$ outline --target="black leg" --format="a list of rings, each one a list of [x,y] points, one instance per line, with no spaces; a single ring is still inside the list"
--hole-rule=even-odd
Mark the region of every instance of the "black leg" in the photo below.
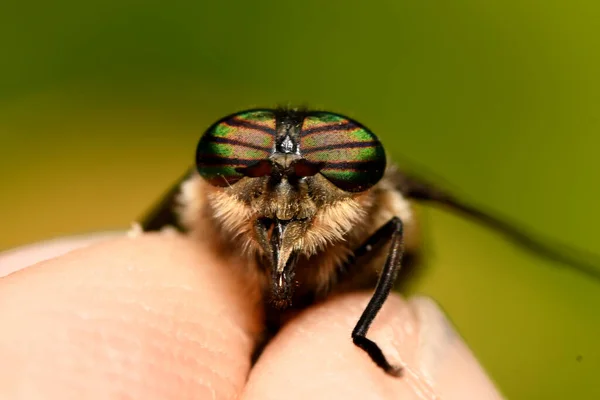
[[[392,239],[387,259],[376,286],[374,293],[356,325],[352,333],[352,337],[354,344],[364,350],[377,365],[387,373],[394,376],[400,376],[402,371],[400,367],[394,366],[389,363],[384,355],[378,345],[366,337],[369,328],[388,296],[395,282],[401,263],[403,252],[403,226],[401,221],[398,217],[394,217],[367,240],[360,248],[356,250],[355,256],[358,257],[368,252],[375,244]]]

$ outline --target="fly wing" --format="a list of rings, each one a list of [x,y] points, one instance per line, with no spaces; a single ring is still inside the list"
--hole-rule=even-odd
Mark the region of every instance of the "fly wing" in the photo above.
[[[144,232],[145,231],[159,231],[166,227],[172,227],[181,232],[187,231],[180,221],[177,210],[178,201],[178,197],[181,191],[182,184],[192,176],[194,169],[190,168],[184,175],[177,180],[154,206],[141,220],[140,224]]]
[[[450,193],[425,180],[396,171],[392,177],[398,190],[408,199],[440,206],[483,224],[501,233],[506,237],[522,247],[547,259],[570,267],[595,279],[600,281],[600,258],[596,255],[544,238],[537,237],[514,223],[503,217],[457,198]]]

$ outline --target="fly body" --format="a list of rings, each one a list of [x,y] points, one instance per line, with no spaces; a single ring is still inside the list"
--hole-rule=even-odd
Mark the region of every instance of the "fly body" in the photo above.
[[[152,231],[171,225],[208,243],[224,257],[234,258],[243,263],[251,285],[257,288],[265,305],[267,330],[273,333],[291,311],[301,309],[331,294],[371,287],[374,293],[351,335],[354,343],[366,352],[376,364],[389,374],[397,376],[402,369],[389,363],[377,345],[366,337],[367,331],[393,286],[401,267],[406,268],[418,252],[417,226],[409,200],[427,201],[443,205],[484,222],[534,250],[563,262],[574,264],[572,260],[531,239],[509,224],[462,202],[422,180],[406,175],[389,162],[381,142],[367,127],[348,117],[329,112],[294,109],[255,109],[232,114],[214,123],[202,136],[197,147],[195,167],[181,179],[159,204],[142,222],[143,230]]]

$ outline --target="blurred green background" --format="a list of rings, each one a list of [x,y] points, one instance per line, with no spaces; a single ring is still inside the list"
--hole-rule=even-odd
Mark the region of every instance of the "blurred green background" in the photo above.
[[[1,249],[64,234],[124,228],[150,206],[193,160],[196,142],[209,123],[230,112],[249,107],[299,103],[349,114],[376,131],[394,157],[424,168],[463,197],[501,213],[540,234],[598,253],[600,142],[600,3],[595,0],[556,1],[528,0],[337,1],[177,2],[90,0],[0,4],[0,171]],[[425,274],[411,287],[411,292],[430,294],[442,305],[504,394],[511,399],[600,399],[600,283],[523,251],[492,231],[440,210],[422,209],[429,261]]]

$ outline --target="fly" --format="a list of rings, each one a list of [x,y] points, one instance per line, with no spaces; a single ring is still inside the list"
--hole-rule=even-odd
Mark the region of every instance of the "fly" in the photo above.
[[[290,312],[304,308],[332,294],[374,286],[374,293],[351,333],[354,344],[366,352],[376,365],[390,375],[400,376],[401,368],[390,363],[377,344],[366,337],[370,326],[395,284],[400,268],[410,269],[418,258],[415,223],[410,201],[420,201],[440,205],[486,224],[529,249],[556,261],[570,265],[596,278],[600,274],[593,266],[578,258],[573,250],[541,240],[535,240],[512,224],[459,200],[433,185],[400,171],[388,161],[382,144],[373,132],[355,120],[336,113],[298,109],[254,109],[231,114],[214,123],[202,136],[196,149],[196,166],[183,176],[141,223],[143,231],[155,231],[170,225],[191,235],[200,236],[224,254],[242,259],[254,274],[263,294],[266,313],[266,337],[275,333]]]

